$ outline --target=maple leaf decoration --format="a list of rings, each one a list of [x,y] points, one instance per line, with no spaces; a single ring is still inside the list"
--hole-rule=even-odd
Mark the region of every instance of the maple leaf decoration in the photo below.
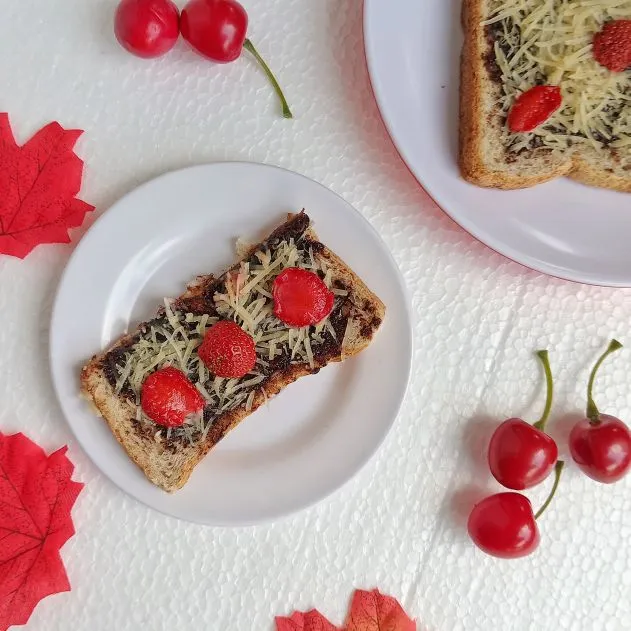
[[[389,596],[382,595],[378,590],[368,591],[357,590],[354,595],[346,626],[344,631],[416,631],[416,623],[407,616],[397,600]]]
[[[316,610],[304,613],[296,612],[290,617],[276,617],[276,631],[416,631],[417,627],[415,622],[409,618],[396,599],[382,594],[377,590],[368,591],[357,590],[354,594],[345,626],[340,628],[336,627]]]
[[[93,211],[94,207],[76,198],[81,186],[84,163],[73,153],[74,146],[83,132],[79,130],[65,130],[56,122],[52,122],[39,131],[22,148],[16,144],[7,113],[0,113],[0,253],[22,258],[26,257],[37,245],[47,243],[70,243],[68,229],[81,226],[87,212]]]
[[[276,623],[277,631],[339,631],[336,627],[325,618],[317,610],[312,610],[306,613],[296,612],[289,618],[283,617],[276,617]]]
[[[70,585],[58,551],[75,532],[70,512],[83,485],[70,479],[75,468],[65,455],[67,448],[63,448],[47,456],[40,447],[21,434],[6,436],[0,432],[0,631],[6,631],[10,625],[25,625],[38,601],[49,595],[70,590]]]

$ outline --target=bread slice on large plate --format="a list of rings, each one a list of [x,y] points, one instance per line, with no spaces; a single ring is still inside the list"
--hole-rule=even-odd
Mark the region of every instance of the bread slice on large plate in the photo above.
[[[292,216],[259,245],[249,247],[241,260],[219,277],[207,276],[198,278],[180,298],[167,302],[155,318],[140,325],[137,331],[122,338],[105,352],[94,357],[83,369],[81,375],[82,390],[108,424],[115,437],[151,482],[168,492],[176,491],[186,483],[195,466],[226,434],[271,397],[302,376],[316,373],[330,362],[339,362],[358,353],[368,346],[385,317],[385,307],[379,299],[343,261],[320,242],[305,212]],[[302,267],[317,273],[336,295],[333,311],[325,321],[315,326],[299,329],[290,328],[275,317],[272,312],[271,285],[277,274],[287,267]],[[186,373],[207,400],[203,415],[180,428],[168,430],[158,426],[145,416],[139,403],[142,384],[147,375],[165,365],[173,365]],[[232,319],[252,335],[257,345],[257,363],[254,371],[240,379],[222,379],[210,374],[196,352],[205,332],[218,319]]]
[[[591,44],[594,36],[609,19],[631,18],[631,0],[612,1],[606,0],[463,0],[464,43],[461,60],[460,117],[460,170],[465,179],[480,186],[511,189],[528,187],[565,175],[588,184],[631,192],[631,71],[613,73],[594,60]],[[549,120],[532,132],[516,134],[510,132],[506,124],[507,114],[518,95],[538,84],[560,85],[564,104]]]

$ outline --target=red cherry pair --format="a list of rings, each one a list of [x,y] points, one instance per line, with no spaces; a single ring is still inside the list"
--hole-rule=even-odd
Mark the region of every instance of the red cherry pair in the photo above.
[[[546,403],[541,419],[532,425],[518,418],[512,418],[505,421],[496,429],[489,444],[488,463],[492,474],[503,486],[516,490],[522,490],[539,484],[555,469],[555,482],[548,498],[540,510],[534,515],[530,500],[521,494],[513,492],[499,493],[486,498],[473,508],[468,521],[468,531],[475,544],[488,554],[502,558],[516,558],[528,555],[539,546],[540,536],[536,521],[546,509],[557,489],[564,462],[557,462],[558,450],[556,443],[544,430],[551,410],[553,398],[553,380],[547,351],[539,351],[537,355],[543,364],[547,389]]]
[[[275,77],[247,35],[248,16],[243,6],[235,0],[189,0],[181,14],[172,0],[121,0],[115,18],[115,34],[120,44],[134,55],[145,58],[155,58],[163,55],[173,48],[180,34],[201,55],[217,63],[228,63],[236,60],[245,48],[254,56],[268,77],[281,102],[284,118],[292,118],[292,114],[284,95]]]

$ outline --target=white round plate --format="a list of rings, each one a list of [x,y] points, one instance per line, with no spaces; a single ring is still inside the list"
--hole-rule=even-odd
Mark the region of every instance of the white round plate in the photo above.
[[[631,255],[627,235],[631,234],[631,195],[585,186],[564,178],[526,190],[506,192],[478,188],[461,180],[456,160],[458,140],[459,61],[462,39],[460,16],[462,0],[364,0],[364,33],[366,54],[373,88],[383,119],[396,146],[416,178],[443,209],[468,232],[493,249],[530,268],[565,279],[600,285],[631,287]]]
[[[405,288],[397,266],[379,235],[357,211],[328,189],[300,175],[274,167],[248,163],[219,163],[175,171],[139,187],[104,214],[81,240],[68,265],[59,288],[51,326],[51,368],[56,391],[67,420],[83,448],[102,471],[124,491],[153,508],[178,518],[214,525],[241,525],[270,520],[313,504],[341,486],[366,463],[384,439],[396,417],[408,384],[412,353],[411,318]],[[181,295],[186,283],[199,274],[219,272],[234,262],[235,238],[261,239],[289,213],[306,208],[321,239],[345,260],[381,298],[387,307],[387,316],[372,345],[359,356],[297,381],[238,426],[198,465],[186,487],[171,496],[149,483],[120,447],[105,424],[79,396],[79,370],[86,361],[134,325],[153,316],[164,298]]]

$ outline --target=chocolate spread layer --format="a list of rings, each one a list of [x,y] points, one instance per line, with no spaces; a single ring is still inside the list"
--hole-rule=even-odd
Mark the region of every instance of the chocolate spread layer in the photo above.
[[[501,37],[503,32],[503,28],[501,22],[497,22],[485,26],[485,33],[487,45],[487,51],[484,55],[484,64],[491,81],[501,86],[502,84],[502,72],[497,62],[495,51],[495,42],[498,41],[500,46],[504,45],[503,49],[505,53],[510,52],[507,50],[508,47],[505,42],[503,44]]]

